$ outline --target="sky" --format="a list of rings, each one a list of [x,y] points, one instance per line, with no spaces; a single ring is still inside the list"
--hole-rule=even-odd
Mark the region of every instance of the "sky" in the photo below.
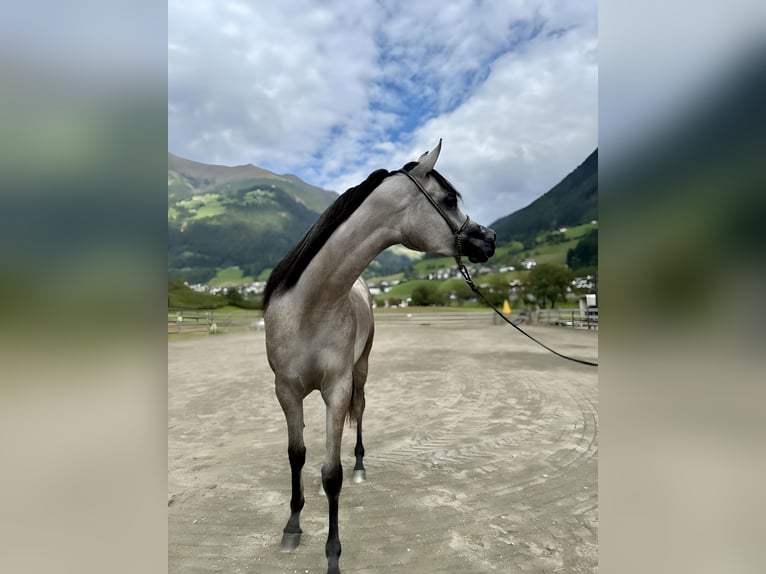
[[[444,140],[437,168],[463,195],[463,210],[484,225],[528,205],[575,169],[598,145],[598,52],[597,5],[595,0],[548,1],[544,0],[426,0],[415,2],[359,0],[353,2],[290,0],[267,2],[170,0],[168,6],[168,148],[171,153],[197,161],[227,165],[253,164],[275,172],[296,174],[307,182],[340,193],[361,181],[375,168],[397,169]]]

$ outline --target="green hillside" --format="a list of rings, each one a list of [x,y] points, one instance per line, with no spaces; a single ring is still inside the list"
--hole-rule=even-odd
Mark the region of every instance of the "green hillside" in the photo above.
[[[337,198],[337,194],[306,183],[293,175],[279,175],[250,164],[232,167],[199,163],[168,153],[168,273],[171,278],[212,285],[230,285],[264,278],[265,272],[274,266],[315,221],[321,212]],[[498,220],[490,226],[498,233],[498,248],[489,265],[495,268],[517,264],[526,257],[531,257],[540,263],[565,264],[567,251],[593,226],[590,221],[597,218],[598,149],[576,169],[549,191],[525,208]],[[366,279],[403,273],[421,276],[452,265],[451,258],[423,257],[396,245],[382,253],[365,271]],[[559,233],[560,227],[568,227],[566,231]]]
[[[561,227],[577,226],[598,219],[598,150],[596,149],[583,163],[545,194],[524,208],[494,222],[490,226],[497,234],[498,243],[502,244],[515,240],[527,242],[535,238],[542,232],[557,230]]]
[[[521,242],[515,241],[497,247],[495,254],[487,265],[496,268],[508,265],[518,266],[521,260],[531,258],[540,263],[567,264],[567,250],[574,248],[582,238],[592,231],[597,229],[597,224],[589,223],[569,228],[564,232],[551,232],[541,233],[527,242],[527,248]],[[454,260],[450,257],[427,257],[413,264],[413,270],[416,275],[423,275],[454,266]]]
[[[207,282],[214,279],[216,283],[232,282],[227,269],[238,268],[238,276],[243,280],[258,276],[264,269],[272,267],[315,221],[319,214],[337,197],[335,193],[307,184],[292,174],[281,176],[252,165],[230,167],[203,164],[168,154],[168,276],[194,282]]]
[[[202,293],[198,293],[185,286],[181,281],[174,280],[168,282],[168,308],[180,308],[211,309],[222,307],[228,303],[224,297]]]

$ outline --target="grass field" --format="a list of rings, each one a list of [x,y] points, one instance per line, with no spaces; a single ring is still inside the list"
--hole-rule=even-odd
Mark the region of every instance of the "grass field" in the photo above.
[[[569,228],[563,233],[567,239],[574,239],[579,238],[583,236],[591,230],[598,228],[597,224],[587,223],[589,224],[585,224]]]
[[[437,258],[430,258],[419,261],[412,266],[416,274],[424,274],[438,271],[438,270],[454,266],[454,259],[450,257],[441,257]]]
[[[217,296],[204,293],[198,293],[185,286],[182,282],[174,281],[168,283],[168,308],[182,308],[197,309],[201,308],[212,309],[221,308],[226,301],[222,298]]]
[[[525,251],[519,241],[497,247],[494,257],[487,263],[495,267],[504,265],[506,261],[514,260],[518,261],[528,258],[534,259],[538,264],[545,263],[560,265],[566,265],[567,250],[575,247],[580,238],[592,229],[598,226],[591,224],[586,224],[567,229],[564,234],[568,241],[555,244],[543,243]],[[454,267],[454,260],[449,257],[423,259],[413,265],[414,272],[419,275],[436,272],[442,269]]]
[[[215,277],[208,281],[208,285],[212,287],[220,287],[240,285],[253,282],[253,277],[243,275],[243,271],[237,266],[233,266],[222,269],[220,269]]]
[[[220,204],[217,199],[211,201],[206,203],[198,208],[196,215],[191,219],[197,220],[222,214],[224,213],[226,209],[224,205]]]
[[[530,249],[524,250],[522,244],[515,242],[497,248],[495,256],[490,262],[494,268],[504,265],[504,260],[518,262],[526,258],[534,259],[538,264],[566,265],[567,252],[576,245],[581,237],[596,226],[591,223],[567,229],[564,234],[569,240],[559,243],[544,243]],[[447,293],[455,291],[456,285],[464,281],[460,278],[451,278],[443,280],[416,279],[400,283],[392,288],[383,295],[375,296],[379,301],[388,298],[404,299],[412,296],[413,290],[422,285],[435,285],[440,292]],[[496,284],[501,281],[524,280],[530,271],[518,269],[501,273],[476,274],[473,278],[477,285]],[[413,265],[414,272],[419,275],[434,273],[446,269],[454,268],[455,264],[454,259],[447,257],[423,259]],[[384,277],[372,278],[369,282],[373,284],[386,280],[403,279],[403,273]],[[577,306],[576,296],[567,301],[559,304],[564,307]],[[454,307],[445,307],[446,310]]]
[[[495,268],[500,267],[505,264],[504,260],[518,262],[526,258],[530,258],[541,264],[566,265],[567,250],[575,247],[580,238],[591,230],[598,227],[594,224],[585,224],[567,229],[563,234],[568,240],[560,243],[542,243],[531,249],[524,250],[519,241],[498,247],[495,255],[489,263]],[[410,298],[414,289],[421,285],[434,285],[444,294],[455,291],[456,285],[463,282],[459,277],[443,280],[416,279],[399,283],[383,295],[375,296],[378,301],[388,298]],[[192,293],[169,293],[169,304],[173,307],[183,307],[200,308],[208,306],[213,309],[219,300],[209,295]],[[255,278],[245,275],[237,265],[220,270],[207,284],[212,287],[225,287],[252,282]],[[437,272],[441,270],[454,268],[454,259],[447,257],[422,259],[413,265],[414,274],[421,275]],[[517,269],[513,271],[475,275],[474,280],[477,285],[496,283],[501,280],[510,281],[518,279],[523,280],[529,272]],[[218,209],[224,209],[217,201],[217,196],[208,193],[208,196],[195,196],[194,201],[201,202],[202,198],[206,202],[198,208],[201,210],[209,210],[207,217]],[[384,281],[404,280],[405,272],[371,278],[367,281],[374,285]],[[266,280],[271,269],[259,273],[258,280]],[[576,304],[576,299],[563,303],[564,308]],[[446,310],[466,309],[466,306],[442,308]],[[226,307],[230,309],[238,309],[234,307]]]
[[[522,258],[530,258],[534,260],[539,264],[545,263],[557,265],[565,265],[567,252],[570,249],[575,247],[580,239],[574,239],[556,244],[550,244],[542,245],[526,251],[522,252]]]

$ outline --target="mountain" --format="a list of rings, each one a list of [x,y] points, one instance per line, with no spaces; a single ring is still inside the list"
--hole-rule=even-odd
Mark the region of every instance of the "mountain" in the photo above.
[[[196,190],[229,183],[228,189],[253,181],[271,180],[269,184],[280,183],[285,190],[314,211],[320,213],[337,198],[338,194],[309,184],[292,174],[278,175],[265,169],[249,164],[231,167],[227,166],[206,164],[182,158],[168,152],[168,178],[169,198],[186,199]]]
[[[586,158],[583,163],[550,190],[527,206],[494,222],[490,226],[497,234],[498,244],[508,243],[513,240],[524,241],[533,238],[542,232],[555,230],[563,226],[569,227],[579,225],[598,218],[598,148]]]
[[[255,276],[276,263],[315,221],[320,213],[339,196],[335,193],[306,183],[293,174],[279,175],[251,164],[236,166],[209,165],[182,158],[168,153],[168,271],[170,276],[193,282],[207,282],[222,269],[238,266],[244,276]]]

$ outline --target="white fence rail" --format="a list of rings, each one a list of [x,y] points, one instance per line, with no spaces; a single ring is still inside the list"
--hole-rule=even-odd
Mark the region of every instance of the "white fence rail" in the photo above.
[[[168,314],[168,334],[193,333],[216,333],[220,331],[260,330],[264,328],[261,311],[234,313],[191,310],[169,309]],[[491,311],[410,311],[404,310],[393,312],[376,312],[375,319],[377,323],[405,323],[450,325],[473,324],[501,324],[502,320]],[[522,314],[514,313],[508,318],[518,324],[535,324],[561,326],[584,329],[598,329],[598,310],[592,307],[585,315],[578,309],[547,309],[526,312]]]
[[[222,330],[255,330],[263,328],[261,311],[250,311],[238,313],[229,313],[213,311],[183,310],[179,309],[168,309],[168,333],[215,333]]]

